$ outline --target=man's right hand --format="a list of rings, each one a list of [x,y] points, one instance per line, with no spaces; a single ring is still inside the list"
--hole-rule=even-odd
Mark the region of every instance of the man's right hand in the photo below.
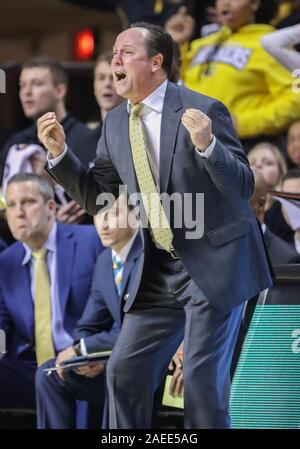
[[[81,223],[84,219],[85,215],[85,210],[81,208],[81,206],[74,201],[73,200],[59,207],[59,208],[56,215],[57,220],[62,223],[67,224],[77,224]]]
[[[37,122],[37,129],[38,137],[41,142],[54,158],[59,156],[64,150],[65,146],[65,134],[62,125],[57,121],[55,113],[49,112],[40,117]]]

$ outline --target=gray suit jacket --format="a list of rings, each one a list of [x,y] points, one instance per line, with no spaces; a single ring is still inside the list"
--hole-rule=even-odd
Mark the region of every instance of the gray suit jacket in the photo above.
[[[169,82],[164,101],[161,126],[160,157],[160,192],[179,193],[185,202],[184,193],[191,194],[194,209],[196,205],[196,193],[204,193],[204,232],[202,238],[188,239],[186,232],[192,230],[183,222],[182,228],[175,228],[171,221],[174,234],[173,245],[187,270],[211,303],[219,310],[228,311],[257,294],[271,285],[271,279],[260,232],[256,221],[248,203],[253,190],[254,181],[247,159],[233,129],[231,119],[224,105],[215,100]],[[97,213],[96,197],[103,192],[109,192],[117,196],[120,183],[127,185],[129,195],[139,191],[130,150],[128,114],[125,102],[107,114],[97,151],[98,157],[93,168],[87,173],[76,157],[70,152],[50,172],[69,194],[91,214]],[[213,131],[217,141],[212,155],[206,160],[197,154],[187,131],[181,123],[181,116],[188,107],[201,110],[211,118]],[[142,234],[144,251],[140,259],[135,286],[126,302],[125,310],[129,311],[138,290],[144,267],[147,262],[150,245],[148,232],[144,229]]]

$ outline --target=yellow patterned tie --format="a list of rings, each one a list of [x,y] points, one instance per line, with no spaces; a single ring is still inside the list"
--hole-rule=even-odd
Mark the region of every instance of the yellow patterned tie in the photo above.
[[[34,260],[34,271],[35,311],[35,342],[37,363],[40,365],[51,358],[55,357],[55,353],[52,338],[51,321],[52,323],[51,314],[51,306],[50,285],[46,261],[46,249],[43,248],[38,251],[32,253]]]
[[[144,207],[150,224],[153,238],[157,245],[166,251],[170,251],[172,247],[173,234],[160,200],[149,162],[148,153],[143,130],[143,124],[140,115],[144,106],[143,102],[131,106],[131,112],[129,122],[129,130],[132,154],[135,170],[141,193]]]

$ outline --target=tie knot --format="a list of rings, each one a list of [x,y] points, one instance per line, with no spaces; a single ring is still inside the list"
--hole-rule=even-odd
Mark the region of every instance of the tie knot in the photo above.
[[[46,256],[46,254],[47,250],[45,248],[41,248],[41,249],[37,251],[33,251],[32,254],[33,258],[36,260],[45,260]]]
[[[117,255],[113,255],[112,259],[113,261],[113,269],[115,270],[119,269],[123,267],[123,262],[122,262],[120,257]]]
[[[136,104],[132,104],[131,107],[131,113],[135,116],[139,116],[141,113],[144,107],[144,104],[142,103],[138,103]]]

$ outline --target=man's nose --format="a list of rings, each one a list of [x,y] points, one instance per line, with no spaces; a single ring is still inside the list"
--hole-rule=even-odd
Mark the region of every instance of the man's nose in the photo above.
[[[111,77],[106,77],[104,81],[105,88],[106,87],[110,87],[113,83],[113,78]]]
[[[16,217],[23,217],[24,215],[24,208],[22,204],[17,204],[15,209],[16,215]]]
[[[121,65],[122,63],[122,58],[121,53],[115,53],[113,56],[113,64],[117,65]]]
[[[108,229],[108,218],[106,213],[105,211],[101,217],[100,224],[101,229],[104,230]]]
[[[27,85],[23,87],[22,88],[20,91],[20,95],[21,93],[23,97],[26,96],[30,96],[32,92],[31,86],[29,85]]]

